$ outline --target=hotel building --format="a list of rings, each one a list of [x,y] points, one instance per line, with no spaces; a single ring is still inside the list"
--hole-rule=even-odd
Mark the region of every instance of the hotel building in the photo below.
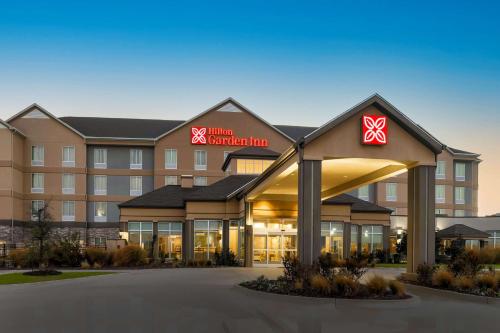
[[[416,263],[433,261],[435,215],[473,216],[477,214],[478,155],[445,146],[378,95],[374,95],[320,127],[272,125],[230,97],[187,121],[80,117],[57,117],[35,104],[0,124],[0,243],[23,243],[30,237],[25,223],[33,218],[33,212],[47,204],[58,233],[79,232],[86,245],[100,246],[110,239],[122,238],[168,257],[189,260],[210,260],[216,251],[231,250],[248,266],[279,264],[282,256],[296,253],[303,262],[310,262],[325,250],[343,258],[356,251],[387,251],[390,245],[390,214],[408,215],[410,253],[409,270],[413,271]]]

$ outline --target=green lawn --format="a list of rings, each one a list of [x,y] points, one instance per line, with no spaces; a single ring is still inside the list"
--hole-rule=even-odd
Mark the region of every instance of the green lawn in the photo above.
[[[21,273],[16,273],[0,274],[0,285],[11,284],[15,284],[30,283],[70,279],[87,277],[91,276],[95,276],[113,274],[113,272],[97,272],[77,271],[72,272],[64,272],[60,275],[38,276],[34,276],[24,275]]]

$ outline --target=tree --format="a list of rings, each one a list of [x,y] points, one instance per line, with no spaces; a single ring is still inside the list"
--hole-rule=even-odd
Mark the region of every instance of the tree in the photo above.
[[[47,270],[49,259],[50,243],[49,245],[51,231],[52,227],[50,215],[48,211],[48,203],[44,203],[43,207],[42,207],[35,211],[32,211],[32,215],[35,216],[35,220],[31,222],[30,226],[32,238],[32,243],[30,251],[34,258],[33,257],[35,263],[38,263],[38,267],[40,271]]]
[[[407,254],[407,234],[408,233],[404,232],[401,239],[399,243],[397,243],[396,250],[398,254],[406,256]]]

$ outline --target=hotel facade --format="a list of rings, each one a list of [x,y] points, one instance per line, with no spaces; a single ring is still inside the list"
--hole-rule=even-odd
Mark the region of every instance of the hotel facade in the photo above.
[[[152,255],[185,260],[211,260],[216,252],[231,250],[246,266],[279,264],[282,257],[288,254],[298,255],[303,262],[310,263],[322,252],[331,252],[342,258],[356,252],[389,251],[391,245],[390,214],[408,215],[408,270],[413,272],[418,263],[434,261],[435,215],[477,216],[477,196],[479,155],[447,147],[378,95],[374,95],[320,127],[272,125],[230,97],[187,121],[80,117],[57,117],[35,104],[0,124],[0,242],[11,244],[27,242],[30,236],[26,225],[36,211],[47,204],[57,233],[79,232],[83,242],[90,246],[102,246],[109,240],[121,238],[150,250]]]

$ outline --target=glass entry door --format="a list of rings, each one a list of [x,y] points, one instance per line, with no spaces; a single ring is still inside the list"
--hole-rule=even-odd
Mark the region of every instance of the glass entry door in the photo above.
[[[282,264],[282,258],[287,255],[291,256],[295,256],[297,251],[297,224],[296,220],[286,219],[272,219],[270,220],[255,220],[253,227],[254,234],[253,239],[253,259],[254,265],[278,266]]]

